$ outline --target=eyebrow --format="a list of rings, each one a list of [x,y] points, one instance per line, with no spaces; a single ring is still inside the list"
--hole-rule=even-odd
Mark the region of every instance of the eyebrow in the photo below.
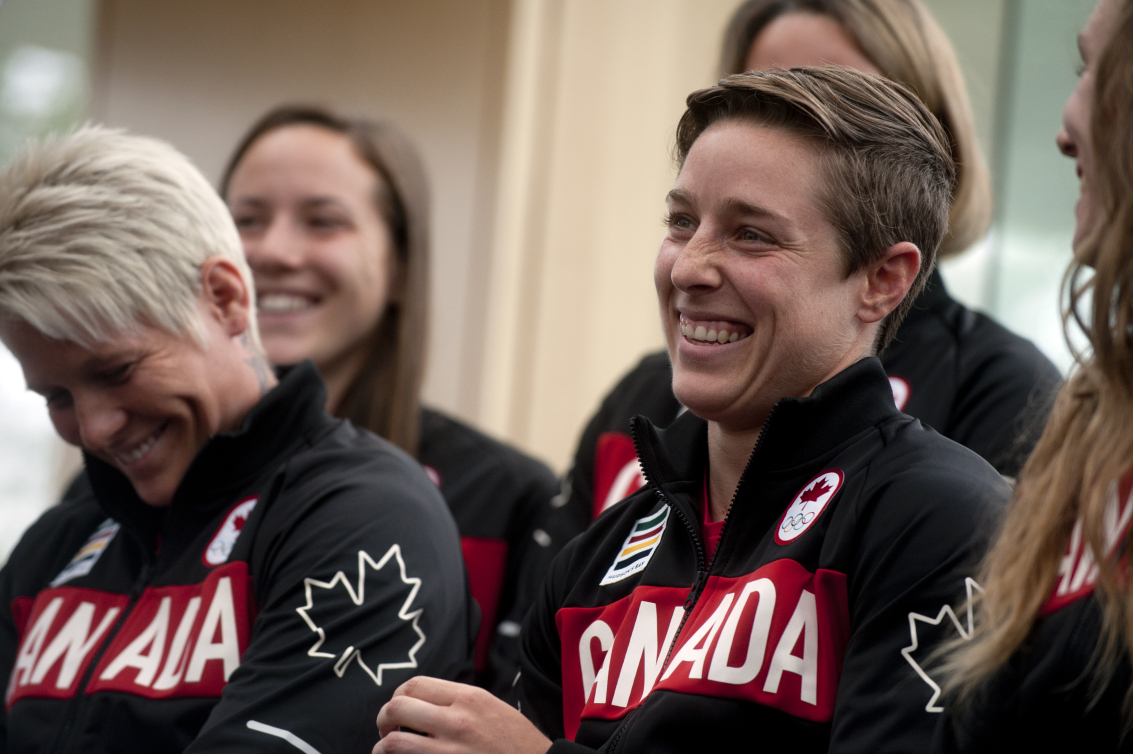
[[[720,210],[725,213],[755,216],[780,221],[787,221],[784,216],[767,208],[752,204],[736,197],[727,197],[720,205]],[[682,202],[686,204],[696,204],[691,195],[683,189],[675,188],[667,194],[667,201]]]

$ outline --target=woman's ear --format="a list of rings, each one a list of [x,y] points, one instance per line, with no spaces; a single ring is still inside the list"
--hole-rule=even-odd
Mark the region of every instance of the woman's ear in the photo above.
[[[247,330],[252,316],[251,293],[248,284],[235,264],[227,258],[215,256],[206,260],[201,268],[202,297],[210,315],[222,328],[228,337],[238,337]]]
[[[921,267],[921,254],[917,246],[909,242],[900,242],[888,248],[880,259],[871,264],[866,270],[860,305],[857,317],[862,322],[868,324],[880,321],[897,308],[905,297],[915,281]]]

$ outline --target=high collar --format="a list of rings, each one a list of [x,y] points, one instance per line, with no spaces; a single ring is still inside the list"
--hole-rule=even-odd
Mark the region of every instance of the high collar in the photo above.
[[[947,304],[952,301],[938,268],[934,267],[923,289],[914,301],[903,323],[917,320],[928,315],[933,311]]]
[[[776,404],[768,418],[748,464],[748,471],[773,471],[794,468],[824,454],[897,412],[885,371],[877,358],[871,357],[857,362],[817,387],[808,398],[783,398]],[[634,417],[632,424],[635,445],[647,479],[658,485],[699,480],[707,462],[707,422],[687,411],[665,429],[657,429],[643,416]]]
[[[312,362],[306,362],[279,370],[280,383],[264,396],[245,416],[239,430],[213,435],[197,453],[177,488],[169,507],[158,508],[143,502],[125,475],[109,464],[84,451],[86,470],[96,497],[108,514],[137,536],[148,549],[161,531],[183,530],[186,536],[195,535],[198,527],[214,517],[218,510],[237,502],[229,496],[237,494],[273,465],[273,461],[287,455],[290,449],[309,442],[328,422],[324,409],[326,395],[323,383]]]

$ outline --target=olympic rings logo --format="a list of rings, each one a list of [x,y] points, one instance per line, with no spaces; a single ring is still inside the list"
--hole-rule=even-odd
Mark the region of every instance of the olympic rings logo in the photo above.
[[[785,518],[781,526],[781,531],[785,532],[793,530],[798,531],[807,526],[815,518],[817,513],[804,511],[799,513]]]

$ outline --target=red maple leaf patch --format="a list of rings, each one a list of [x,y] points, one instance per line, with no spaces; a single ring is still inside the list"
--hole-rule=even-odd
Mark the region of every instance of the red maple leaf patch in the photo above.
[[[800,499],[803,504],[811,502],[815,502],[823,495],[832,490],[827,484],[825,478],[820,478],[817,482],[808,489],[803,491]]]

